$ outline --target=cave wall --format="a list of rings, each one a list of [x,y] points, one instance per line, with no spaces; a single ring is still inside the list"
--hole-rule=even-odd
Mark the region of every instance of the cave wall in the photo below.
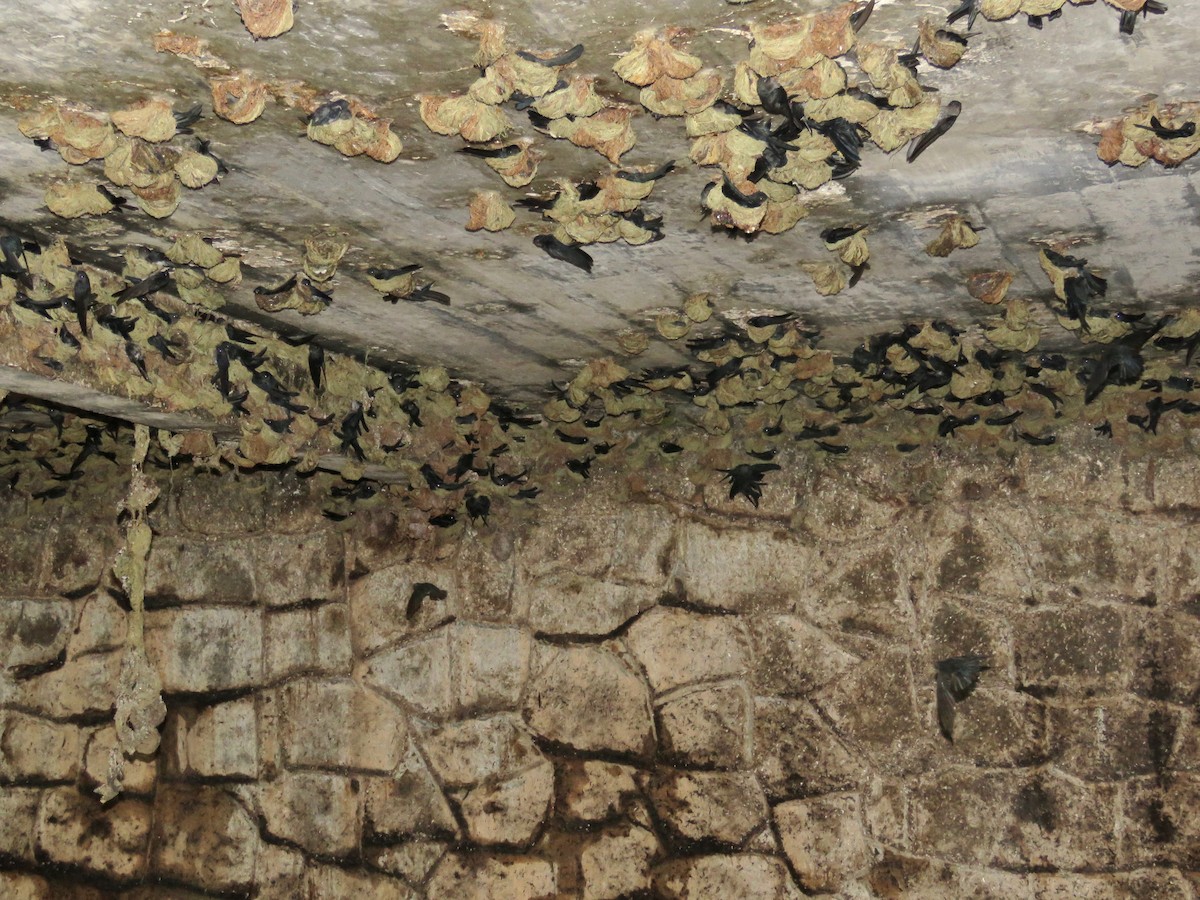
[[[413,540],[382,497],[340,524],[324,519],[314,485],[290,475],[161,474],[147,589],[146,645],[169,707],[158,754],[128,764],[124,795],[104,808],[94,794],[113,746],[112,709],[128,614],[108,567],[123,538],[114,516],[123,485],[85,506],[0,498],[0,894],[10,897],[617,897],[799,897],[802,893],[889,897],[1196,897],[1200,877],[1200,482],[1188,450],[1150,461],[1102,448],[1093,453],[1027,454],[987,461],[934,452],[911,460],[822,461],[772,474],[759,509],[671,473],[604,474],[572,497],[471,527],[461,537]],[[989,657],[977,691],[959,706],[953,744],[939,734],[934,711],[933,661],[968,652]],[[409,610],[413,583],[445,589]]]

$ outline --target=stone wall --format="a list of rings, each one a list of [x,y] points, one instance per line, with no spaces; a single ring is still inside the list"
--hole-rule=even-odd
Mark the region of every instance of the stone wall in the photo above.
[[[110,721],[127,612],[107,568],[121,540],[112,502],[80,510],[5,497],[0,545],[0,894],[6,897],[527,898],[554,897],[777,898],[826,893],[849,897],[1184,898],[1200,891],[1200,485],[1190,457],[1137,461],[1105,452],[1021,454],[1002,463],[931,454],[902,463],[829,460],[774,473],[758,510],[667,472],[591,483],[586,493],[435,541],[412,541],[383,501],[336,525],[323,518],[310,484],[287,476],[172,475],[154,512],[145,643],[161,677],[169,711],[158,755],[129,765],[123,796],[103,808],[94,794],[115,736]],[[933,661],[974,651],[990,659],[976,692],[959,706],[954,743],[940,736],[934,714]],[[411,586],[421,581],[446,590],[410,610]]]

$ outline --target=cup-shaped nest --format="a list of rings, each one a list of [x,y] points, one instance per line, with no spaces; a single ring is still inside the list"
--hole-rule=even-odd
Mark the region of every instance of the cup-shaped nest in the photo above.
[[[887,110],[881,110],[865,125],[871,140],[885,152],[890,152],[903,146],[911,140],[928,132],[937,123],[940,107],[939,102],[934,95],[928,97],[918,105],[907,108],[903,107]]]
[[[257,119],[264,111],[268,92],[266,84],[245,72],[239,72],[231,76],[214,78],[211,83],[213,108],[216,115],[235,124],[246,124]]]
[[[180,266],[194,266],[204,269],[209,269],[218,265],[223,259],[223,254],[197,233],[187,232],[177,236],[173,244],[166,253],[168,259]]]
[[[465,230],[472,231],[487,230],[492,232],[504,230],[511,226],[515,219],[515,214],[497,191],[483,190],[473,192],[469,205],[469,218]]]
[[[980,0],[979,11],[988,21],[999,21],[1007,19],[1017,14],[1020,10],[1022,0]]]
[[[845,266],[822,262],[804,262],[800,266],[810,277],[817,292],[824,296],[836,294],[845,288],[847,284],[846,271]]]
[[[111,123],[99,113],[77,104],[66,103],[53,106],[46,106],[21,118],[18,122],[18,128],[26,137],[51,138],[63,159],[70,164],[79,165],[105,156],[114,149],[117,139]]]
[[[179,182],[173,172],[158,177],[154,183],[143,186],[134,185],[130,188],[136,198],[138,206],[149,215],[155,218],[164,218],[170,216],[178,206],[181,193]]]
[[[920,52],[931,65],[941,68],[950,68],[958,62],[966,51],[966,43],[940,36],[941,26],[928,17],[922,17],[918,29],[918,45]]]
[[[926,247],[927,254],[934,257],[947,257],[954,249],[975,247],[979,242],[979,236],[970,225],[965,218],[959,215],[951,215],[944,223],[940,232]]]
[[[689,78],[698,72],[703,64],[699,58],[675,47],[672,42],[682,36],[685,30],[675,27],[659,29],[647,29],[639,32],[635,35],[633,48],[619,59],[612,69],[622,80],[640,87],[645,87],[664,77],[679,79]]]
[[[294,24],[292,0],[235,0],[239,13],[246,28],[257,40],[276,37],[290,30]]]
[[[171,104],[164,100],[154,99],[147,99],[138,102],[127,108],[113,112],[111,117],[114,125],[125,135],[156,143],[169,140],[176,135],[176,123]]]
[[[303,268],[306,275],[314,281],[325,282],[333,278],[339,263],[348,249],[348,242],[329,235],[319,235],[304,239],[305,251],[303,259]]]
[[[660,116],[678,116],[699,113],[713,105],[723,88],[723,79],[720,73],[712,68],[685,79],[676,79],[665,75],[642,89],[639,101],[651,112]]]
[[[176,174],[183,185],[191,189],[198,189],[210,183],[216,178],[218,169],[216,161],[210,156],[188,150],[183,152],[175,164],[174,168]]]
[[[521,150],[509,156],[489,158],[485,160],[486,164],[495,171],[510,187],[523,187],[531,183],[536,175],[538,164],[542,157],[539,151],[532,149],[532,141],[524,137],[516,142]]]
[[[636,139],[630,123],[632,111],[618,107],[609,107],[589,117],[577,119],[566,119],[552,120],[548,128],[551,135],[557,138],[565,138],[577,146],[587,149],[594,149],[614,164],[618,163],[622,155],[634,146]]]
[[[605,101],[596,94],[594,87],[594,77],[577,75],[571,78],[566,87],[549,93],[540,98],[533,106],[534,111],[550,119],[558,119],[566,116],[585,117],[593,115],[606,107]]]
[[[882,44],[872,43],[860,43],[857,50],[857,56],[861,70],[867,75],[874,86],[881,91],[886,92],[888,103],[894,106],[910,107],[919,103],[925,95],[919,83],[911,70],[899,62],[900,51]]]
[[[421,95],[420,99],[420,114],[423,121],[433,132],[445,135],[458,134],[468,141],[482,143],[493,140],[510,130],[511,126],[503,111],[495,107],[480,102],[469,96],[449,96]]]
[[[967,284],[968,292],[972,297],[990,305],[996,305],[1003,302],[1013,279],[1013,273],[1005,271],[978,272],[969,276]]]
[[[78,218],[84,216],[105,214],[113,209],[113,204],[93,185],[68,180],[54,182],[47,189],[44,196],[45,205],[54,214],[63,218]]]

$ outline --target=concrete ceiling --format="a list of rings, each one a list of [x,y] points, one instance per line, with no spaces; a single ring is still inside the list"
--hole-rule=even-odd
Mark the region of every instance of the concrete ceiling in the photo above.
[[[1175,169],[1108,167],[1096,158],[1095,124],[1151,97],[1188,100],[1185,70],[1200,52],[1200,29],[1186,27],[1186,9],[1139,21],[1133,37],[1118,34],[1117,11],[1102,3],[1064,8],[1062,17],[1035,31],[1020,17],[996,24],[980,18],[964,59],[948,72],[921,65],[920,80],[965,108],[954,128],[915,163],[868,148],[858,173],[818,192],[810,216],[786,234],[748,241],[713,232],[699,210],[699,194],[713,172],[690,164],[682,120],[635,115],[637,145],[621,160],[625,165],[680,163],[644,205],[665,218],[665,239],[643,247],[597,245],[592,276],[550,258],[530,243],[545,226],[536,213],[520,211],[514,229],[496,234],[465,232],[467,197],[478,188],[501,189],[510,200],[521,196],[479,162],[454,152],[465,142],[432,134],[420,121],[414,94],[464,90],[474,78],[474,43],[442,25],[450,7],[433,2],[299,2],[294,29],[277,39],[253,41],[229,0],[146,4],[127,0],[64,0],[3,17],[0,32],[6,50],[0,113],[0,221],[44,236],[64,234],[75,252],[92,263],[109,257],[115,270],[128,242],[165,247],[174,233],[196,229],[242,252],[247,280],[229,296],[234,313],[285,332],[313,331],[330,347],[367,352],[370,359],[446,364],[458,376],[482,380],[498,393],[531,399],[580,361],[616,352],[615,333],[630,326],[652,331],[652,314],[697,290],[711,291],[720,309],[792,310],[823,331],[822,346],[839,351],[903,321],[940,318],[965,326],[995,312],[966,294],[966,276],[997,267],[1017,273],[1010,295],[1050,299],[1033,241],[1064,238],[1109,278],[1111,306],[1155,310],[1184,304],[1200,276],[1199,172],[1193,161]],[[156,94],[176,98],[176,109],[203,100],[206,116],[195,129],[234,170],[218,184],[187,192],[177,212],[160,222],[136,212],[68,222],[51,216],[42,203],[46,185],[69,168],[56,154],[41,152],[16,130],[17,108],[47,98],[71,99],[105,111]],[[636,104],[637,90],[618,81],[610,67],[641,27],[681,24],[693,31],[687,46],[708,65],[731,69],[747,52],[746,24],[824,8],[827,4],[769,0],[736,6],[714,0],[655,3],[476,3],[471,11],[507,23],[510,41],[542,54],[585,43],[577,71],[598,76],[600,93]],[[303,80],[326,95],[350,95],[393,121],[405,149],[393,164],[348,158],[304,138],[298,111],[270,102],[262,119],[240,127],[213,117],[204,75],[186,60],[153,51],[153,35],[164,28],[206,39],[216,55],[267,78]],[[251,287],[279,282],[298,266],[304,238],[323,228],[342,233],[351,247],[337,276],[334,306],[315,317],[260,312]],[[834,297],[819,296],[797,262],[829,259],[817,234],[826,226],[870,222],[871,268],[857,286]],[[366,266],[418,262],[453,305],[384,303],[365,281]],[[509,116],[548,153],[531,190],[549,188],[552,177],[590,178],[611,168],[597,153],[539,136],[518,113]],[[880,1],[861,37],[911,46],[921,16],[943,18],[951,4]],[[930,218],[949,208],[986,227],[980,245],[942,260],[926,256]],[[1049,345],[1076,344],[1043,303],[1035,305]],[[675,351],[660,341],[639,362],[666,363]]]

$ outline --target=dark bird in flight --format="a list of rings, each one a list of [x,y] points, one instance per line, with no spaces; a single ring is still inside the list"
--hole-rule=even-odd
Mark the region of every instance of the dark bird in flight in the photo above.
[[[545,58],[538,57],[527,51],[518,51],[517,55],[524,60],[536,63],[550,68],[568,65],[581,57],[585,49],[583,44],[577,44],[561,54]]]
[[[941,119],[927,132],[911,142],[906,157],[906,161],[911,163],[941,136],[948,132],[962,111],[962,104],[956,100],[950,102],[943,113]]]
[[[425,600],[444,601],[448,596],[447,591],[429,582],[415,582],[412,587],[406,607],[405,615],[406,619],[411,621],[419,612]]]
[[[756,509],[761,498],[764,479],[767,473],[778,470],[782,467],[773,463],[757,463],[753,464],[740,464],[730,469],[719,469],[723,474],[722,480],[729,482],[730,486],[728,495],[730,499],[742,494]]]
[[[593,263],[593,258],[579,246],[564,243],[550,234],[543,234],[533,237],[533,243],[551,257],[570,264],[591,274]]]
[[[980,673],[988,668],[983,657],[972,654],[937,661],[935,678],[938,722],[942,734],[949,741],[953,742],[953,733],[955,718],[955,704],[965,700],[975,689]]]

